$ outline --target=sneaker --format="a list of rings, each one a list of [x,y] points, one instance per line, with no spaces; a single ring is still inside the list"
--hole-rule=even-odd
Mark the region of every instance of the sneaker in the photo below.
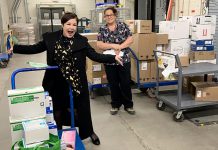
[[[132,108],[125,108],[123,109],[129,113],[129,114],[134,115],[135,114],[135,110],[131,107]]]
[[[117,114],[119,109],[117,108],[111,108],[110,113],[112,115],[116,115]]]

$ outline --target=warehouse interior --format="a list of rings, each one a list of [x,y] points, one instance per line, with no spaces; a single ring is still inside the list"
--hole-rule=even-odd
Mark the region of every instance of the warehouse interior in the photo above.
[[[43,39],[42,34],[49,32],[56,32],[62,28],[61,17],[66,12],[76,13],[79,19],[77,27],[77,32],[88,39],[88,43],[99,53],[104,53],[97,45],[99,28],[106,24],[104,10],[108,7],[113,6],[118,10],[117,20],[126,24],[131,32],[134,40],[130,46],[131,80],[131,88],[135,114],[129,114],[122,105],[117,114],[113,115],[110,113],[111,107],[111,92],[103,64],[86,58],[86,71],[88,83],[93,127],[101,142],[100,146],[93,144],[90,138],[81,140],[78,134],[78,128],[73,126],[64,126],[74,132],[73,150],[180,150],[218,150],[217,134],[218,130],[218,96],[217,92],[218,88],[217,77],[218,70],[217,59],[218,27],[216,26],[218,11],[218,0],[89,0],[34,0],[0,0],[0,6],[0,134],[0,149],[4,150],[34,149],[44,148],[57,150],[67,149],[63,139],[63,134],[58,131],[53,115],[52,99],[42,87],[42,82],[45,70],[48,66],[46,60],[46,52],[31,55],[7,53],[9,49],[15,45],[34,45]],[[43,111],[46,116],[36,116],[32,117],[35,110],[40,111],[34,105],[42,103],[38,102],[21,99],[26,102],[20,106],[21,96],[43,94]],[[51,144],[51,134],[55,135],[55,143],[58,148]],[[30,116],[20,120],[16,118],[16,114]],[[28,130],[28,122],[33,124]],[[43,123],[44,128],[36,126]],[[47,110],[47,102],[51,111]],[[23,68],[25,72],[18,70]],[[33,142],[26,144],[28,140]],[[47,140],[42,138],[48,136]],[[16,83],[16,88],[12,83]]]

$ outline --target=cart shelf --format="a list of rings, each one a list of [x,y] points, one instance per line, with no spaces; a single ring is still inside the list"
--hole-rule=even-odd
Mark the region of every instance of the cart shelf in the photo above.
[[[203,62],[204,63],[199,63],[191,64],[187,67],[182,67],[182,76],[187,76],[198,75],[207,74],[214,73],[218,72],[218,64],[214,64]],[[178,76],[178,73],[176,73],[174,74]]]

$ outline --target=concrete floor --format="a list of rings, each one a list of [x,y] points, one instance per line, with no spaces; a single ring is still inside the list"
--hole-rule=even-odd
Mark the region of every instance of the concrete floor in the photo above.
[[[201,128],[186,120],[180,123],[174,122],[172,119],[172,110],[168,108],[162,112],[155,108],[156,103],[155,99],[150,99],[144,94],[137,90],[133,90],[133,97],[136,111],[136,115],[128,115],[122,108],[118,115],[112,117],[109,113],[110,107],[110,96],[97,96],[95,99],[91,100],[91,105],[94,128],[101,140],[101,146],[96,146],[91,143],[89,139],[83,141],[87,150],[218,150],[218,125],[201,126]],[[10,133],[8,117],[9,115],[9,111],[7,97],[7,90],[10,89],[10,75],[14,69],[25,67],[29,66],[25,63],[28,61],[41,62],[45,62],[45,53],[34,55],[21,55],[15,54],[6,69],[0,69],[0,142],[1,150],[10,150]],[[38,72],[36,73],[31,73],[21,74],[17,76],[17,88],[22,87],[28,87],[41,85],[41,81],[43,76],[43,72]]]

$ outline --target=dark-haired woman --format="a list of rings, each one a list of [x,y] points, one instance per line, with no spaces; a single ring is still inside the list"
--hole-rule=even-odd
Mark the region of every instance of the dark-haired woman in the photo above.
[[[108,81],[110,85],[111,95],[111,105],[112,107],[110,111],[111,115],[114,115],[118,113],[119,108],[123,105],[124,105],[124,110],[128,112],[130,114],[135,114],[135,111],[133,107],[132,94],[130,84],[130,60],[129,55],[130,49],[129,47],[133,40],[132,34],[126,24],[122,22],[119,22],[116,20],[117,16],[117,10],[113,7],[109,7],[104,10],[104,18],[106,22],[106,25],[102,26],[99,31],[98,38],[97,46],[101,49],[105,50],[114,50],[116,54],[123,53],[123,66],[120,65],[116,63],[109,63],[105,64],[105,69]]]
[[[91,116],[90,103],[87,80],[86,71],[86,56],[95,61],[104,63],[108,62],[112,63],[118,61],[119,63],[121,59],[118,55],[116,56],[105,55],[96,53],[94,49],[88,44],[88,40],[84,37],[77,33],[77,28],[78,18],[76,14],[72,13],[65,13],[61,20],[62,26],[62,30],[56,32],[43,34],[43,40],[34,45],[15,45],[9,52],[13,51],[14,53],[27,54],[34,54],[42,52],[47,50],[47,64],[51,66],[59,66],[59,70],[46,70],[43,81],[43,86],[45,90],[49,92],[53,100],[54,113],[54,117],[59,130],[60,129],[66,124],[66,120],[69,120],[70,116],[66,117],[66,114],[69,114],[69,106],[70,108],[69,95],[69,83],[73,89],[74,101],[76,124],[79,128],[79,134],[82,140],[83,139],[90,137],[94,145],[99,145],[100,141],[98,137],[95,133],[93,129],[92,121]]]

